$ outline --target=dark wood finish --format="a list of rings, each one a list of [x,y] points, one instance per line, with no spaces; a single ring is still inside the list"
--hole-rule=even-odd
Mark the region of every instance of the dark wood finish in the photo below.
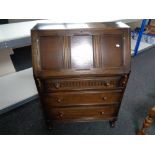
[[[106,119],[104,120],[111,118],[109,119],[115,118],[118,112],[118,106],[100,106],[86,107],[82,106],[84,107],[76,107],[60,108],[56,108],[46,109],[47,115],[53,120],[65,121],[70,120],[78,121],[83,120],[83,121],[92,120],[96,120],[101,119],[99,120]]]
[[[40,54],[41,62],[41,66],[43,70],[52,70],[52,69],[54,70],[63,68],[63,47],[61,46],[63,43],[63,38],[61,37],[53,36],[55,37],[50,37],[46,36],[48,37],[40,37],[40,48],[41,52]]]
[[[76,24],[37,24],[32,30],[32,54],[34,78],[37,86],[42,104],[44,109],[48,124],[54,121],[82,121],[105,120],[109,120],[112,127],[114,126],[114,122],[116,121],[123,94],[126,87],[130,71],[130,30],[128,26],[122,23],[116,22],[118,23],[98,23]]]
[[[45,105],[50,106],[69,106],[86,105],[106,105],[120,103],[122,98],[122,91],[120,90],[116,91],[83,91],[67,92],[55,93],[45,94],[43,97],[43,102],[45,102]]]
[[[92,36],[81,36],[77,35],[79,36],[72,36],[71,39],[71,68],[80,69],[88,69],[93,68],[93,55]]]
[[[70,90],[91,90],[98,89],[96,90],[102,89],[106,90],[110,89],[121,89],[125,87],[123,86],[126,86],[127,79],[126,81],[126,76],[116,76],[110,77],[111,76],[107,77],[86,77],[82,79],[80,78],[65,78],[61,79],[57,78],[58,79],[52,79],[50,78],[45,80],[41,80],[44,86],[44,92],[50,93],[48,92],[50,92]]]
[[[144,120],[142,128],[137,132],[137,135],[145,135],[146,134],[146,130],[151,127],[153,123],[153,119],[155,119],[155,107],[153,107],[150,111],[148,115]]]

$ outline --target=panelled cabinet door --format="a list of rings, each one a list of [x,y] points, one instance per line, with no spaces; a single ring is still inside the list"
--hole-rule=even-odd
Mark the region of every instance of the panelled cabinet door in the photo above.
[[[83,33],[85,34],[67,35],[62,34],[58,35],[53,35],[45,36],[47,35],[41,36],[40,34],[39,41],[39,55],[41,70],[45,70],[54,72],[57,71],[61,72],[61,70],[64,75],[66,71],[66,70],[75,72],[79,70],[88,70],[88,72],[91,72],[92,68],[94,70],[99,69],[102,71],[107,69],[116,69],[116,68],[121,70],[125,66],[125,62],[127,58],[125,51],[126,43],[123,38],[124,38],[124,34],[123,33],[109,34],[108,33],[94,34],[90,31],[90,35]]]
[[[93,51],[92,36],[72,36],[71,39],[71,68],[74,69],[88,69],[93,68]]]
[[[107,67],[121,67],[123,64],[123,51],[122,36],[120,35],[116,35],[116,34],[114,35],[103,35],[101,39],[101,46],[102,62],[102,66]]]
[[[40,54],[41,64],[41,68],[44,70],[58,70],[62,68],[63,68],[63,37],[61,36],[43,36],[45,37],[40,37]]]
[[[121,34],[104,34],[106,35],[94,36],[96,35],[82,36],[72,36],[71,39],[71,68],[74,69],[82,69],[99,68],[103,68],[101,67],[107,68],[122,67],[123,65],[124,59],[123,52],[123,38]]]
[[[123,67],[124,58],[123,43],[123,38],[121,34],[107,34],[103,35],[95,36],[93,37],[94,55],[94,66],[97,68],[110,68]]]

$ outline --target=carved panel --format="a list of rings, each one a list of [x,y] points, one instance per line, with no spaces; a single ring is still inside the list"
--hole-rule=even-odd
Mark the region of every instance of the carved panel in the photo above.
[[[114,67],[121,67],[123,64],[124,60],[123,49],[124,49],[123,42],[123,36],[120,34],[111,35],[109,34],[106,34],[102,35],[97,35],[93,36],[93,43],[94,61],[94,67],[98,68],[103,67],[109,68]]]
[[[40,52],[41,66],[43,70],[59,70],[63,68],[63,38],[62,36],[51,36],[53,37],[47,36],[42,36],[44,37],[40,37]]]
[[[120,81],[120,86],[125,87],[127,83],[129,75],[128,74],[124,74],[126,75],[123,75]]]
[[[121,77],[106,77],[108,78],[104,77],[106,78],[88,79],[70,79],[65,79],[67,80],[61,79],[49,79],[45,81],[44,80],[44,85],[45,91],[49,92],[57,90],[70,90],[83,89],[81,90],[88,89],[113,89],[121,87],[120,85],[120,81]]]
[[[77,35],[75,35],[71,37],[71,68],[80,70],[81,69],[88,69],[93,68],[93,55],[92,40],[92,36],[90,35],[85,35],[81,36]]]

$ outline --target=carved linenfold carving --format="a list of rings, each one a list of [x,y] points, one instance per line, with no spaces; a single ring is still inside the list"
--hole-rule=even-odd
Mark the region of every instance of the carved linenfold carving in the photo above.
[[[101,66],[101,62],[102,60],[101,59],[100,46],[101,37],[98,35],[94,35],[93,38],[93,44],[94,58],[94,67],[99,68]]]
[[[65,70],[66,69],[67,69],[71,67],[71,63],[70,59],[71,61],[70,56],[71,58],[70,53],[70,37],[68,36],[64,36],[63,39],[63,55],[64,65],[63,65]]]

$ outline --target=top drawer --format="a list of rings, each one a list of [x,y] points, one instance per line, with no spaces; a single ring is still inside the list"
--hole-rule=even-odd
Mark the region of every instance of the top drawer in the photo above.
[[[129,76],[125,75],[123,76],[105,77],[99,77],[101,78],[96,77],[92,78],[77,78],[59,79],[49,79],[43,80],[43,84],[44,92],[60,91],[67,90],[83,90],[100,89],[114,89],[123,88],[126,84],[128,77]]]

